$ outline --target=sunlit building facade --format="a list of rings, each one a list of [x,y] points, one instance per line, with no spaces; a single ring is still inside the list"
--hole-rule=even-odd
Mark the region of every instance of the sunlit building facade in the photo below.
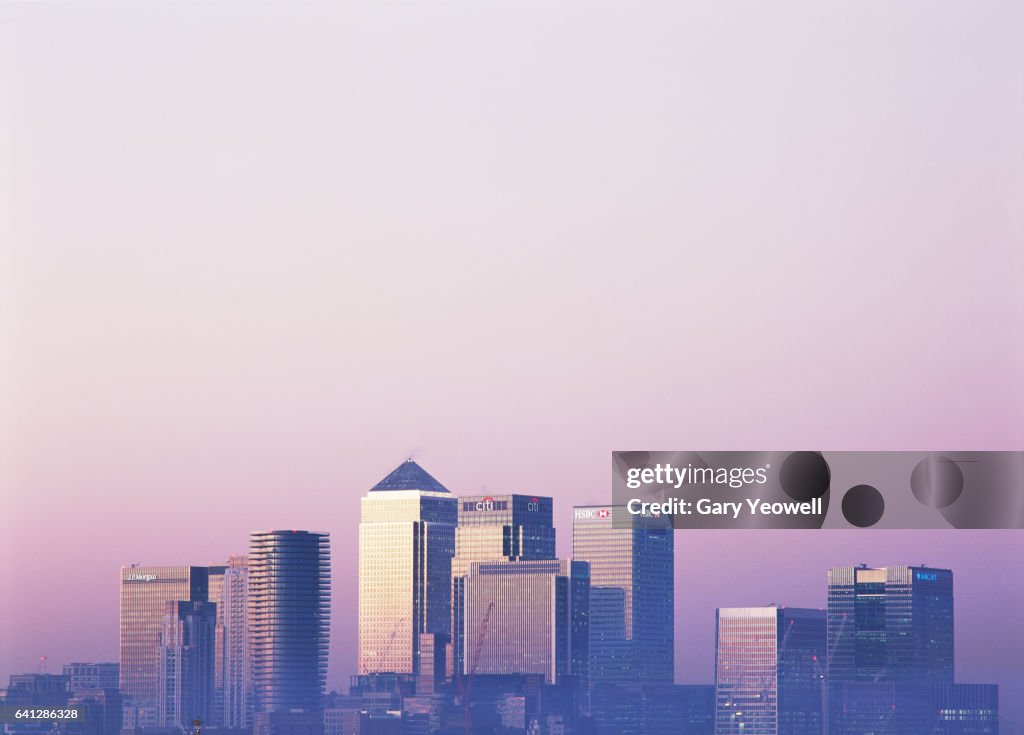
[[[252,533],[250,537],[247,612],[253,676],[253,706],[255,713],[314,712],[321,707],[326,678],[330,615],[330,550],[328,534],[293,530]]]
[[[821,735],[824,720],[823,703],[824,660],[826,655],[826,615],[824,610],[793,608],[758,607],[754,608],[719,608],[716,618],[715,666],[715,735]]]
[[[584,562],[561,560],[473,563],[466,578],[465,635],[468,647],[462,672],[480,674],[542,674],[547,684],[558,684],[569,674],[585,681],[589,659],[589,566]]]
[[[452,622],[451,626],[452,650],[455,671],[463,671],[465,641],[464,637],[465,581],[471,564],[475,562],[538,560],[555,560],[555,529],[553,525],[553,500],[549,497],[510,494],[489,496],[463,496],[458,499],[458,524],[455,531],[455,555],[452,561]]]
[[[120,688],[123,694],[135,707],[155,713],[159,692],[159,672],[158,663],[160,639],[167,603],[181,601],[206,601],[208,593],[208,571],[206,567],[184,566],[133,566],[121,568],[120,579],[120,609],[119,664]]]
[[[451,572],[458,512],[457,498],[413,460],[408,460],[373,487],[362,500],[359,534],[358,667],[359,674],[383,673],[420,674],[420,635],[426,633],[451,635]],[[429,654],[437,655],[436,647]]]
[[[613,506],[580,506],[573,509],[573,560],[589,562],[590,568],[591,592],[591,634],[589,676],[592,681],[672,683],[674,675],[674,532],[667,521],[639,518],[617,511]]]

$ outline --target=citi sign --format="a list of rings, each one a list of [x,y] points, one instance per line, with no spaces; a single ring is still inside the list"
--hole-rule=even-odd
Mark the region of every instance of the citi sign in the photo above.
[[[606,508],[595,509],[591,508],[578,508],[574,510],[574,519],[593,519],[598,518],[603,519],[611,517],[611,511]]]
[[[480,511],[489,510],[494,510],[494,501],[493,497],[488,496],[477,502],[475,506],[475,510]]]

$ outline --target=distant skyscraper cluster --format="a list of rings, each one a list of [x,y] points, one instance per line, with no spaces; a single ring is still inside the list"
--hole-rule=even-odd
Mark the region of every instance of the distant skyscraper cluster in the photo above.
[[[410,459],[373,486],[362,499],[358,535],[358,669],[346,694],[325,694],[331,603],[331,556],[328,535],[298,530],[259,531],[250,535],[248,554],[211,566],[127,566],[120,571],[120,663],[71,663],[60,676],[43,672],[12,676],[2,704],[79,707],[89,720],[44,727],[33,723],[6,724],[7,735],[172,735],[201,726],[208,735],[661,735],[998,735],[997,686],[955,681],[953,573],[925,566],[837,567],[828,571],[827,606],[821,609],[769,606],[719,608],[715,614],[714,683],[686,686],[674,684],[675,614],[674,535],[666,520],[625,515],[612,506],[573,507],[572,558],[557,559],[552,498],[523,494],[457,496]]]
[[[330,619],[330,556],[328,535],[295,530],[252,533],[248,556],[232,556],[225,565],[165,567],[129,566],[121,570],[120,691],[125,701],[123,726],[130,729],[160,727],[191,731],[196,721],[215,727],[271,733],[287,720],[298,721],[305,712],[319,721],[325,687]]]
[[[873,568],[865,566],[832,568],[828,574],[827,611],[769,607],[719,609],[717,613],[715,735],[920,735],[993,735],[998,732],[998,693],[995,685],[959,684],[954,682],[953,576],[951,570],[904,566]]]

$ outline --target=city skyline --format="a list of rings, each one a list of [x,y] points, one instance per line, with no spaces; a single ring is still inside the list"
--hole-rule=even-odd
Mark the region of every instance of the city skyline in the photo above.
[[[360,498],[388,468],[413,455],[461,496],[519,492],[555,498],[556,554],[568,559],[571,506],[608,502],[609,452],[627,447],[818,447],[858,450],[960,447],[1015,450],[1024,445],[1022,192],[1024,136],[1020,98],[1021,4],[1001,1],[975,6],[941,0],[926,5],[832,9],[787,1],[737,10],[729,4],[545,5],[451,3],[434,8],[382,5],[262,6],[250,16],[216,3],[174,13],[159,5],[8,4],[0,28],[0,86],[10,112],[0,122],[0,289],[0,515],[0,673],[36,670],[40,657],[111,661],[117,648],[117,568],[129,564],[221,564],[257,528],[312,528],[332,533],[335,587],[329,688],[341,688],[355,667],[356,522]],[[1024,609],[1020,532],[680,534],[676,536],[676,677],[686,682],[710,682],[714,607],[770,603],[784,577],[790,606],[823,606],[823,576],[830,565],[928,562],[958,570],[957,667],[976,680],[1008,681],[1010,706],[1024,698],[1013,662],[1024,660],[1024,643],[1004,629],[999,606]]]
[[[693,595],[686,595],[684,586],[678,592],[675,605],[677,617],[685,618],[687,622],[682,627],[682,631],[677,621],[677,638],[681,633],[685,642],[690,642],[689,647],[685,643],[681,646],[684,651],[691,651],[691,655],[684,655],[682,661],[678,662],[676,674],[676,680],[685,683],[704,683],[712,678],[707,675],[702,675],[700,669],[692,665],[702,658],[709,658],[710,654],[708,650],[701,651],[693,646],[694,633],[699,633],[699,626],[695,631],[692,624],[693,612],[697,612],[697,618],[701,619],[700,610],[693,611],[694,605],[684,602],[680,603],[680,598],[684,600]],[[1020,672],[1012,668],[1013,654],[1020,642],[1011,635],[1004,641],[1007,645],[999,650],[1011,664],[1010,669],[999,670],[998,661],[988,657],[981,662],[970,662],[971,656],[967,655],[969,670],[976,673],[965,675],[958,675],[958,680],[965,681],[982,682],[991,680],[1006,687],[1008,692],[1014,691],[1014,687],[1020,685]],[[827,587],[826,578],[828,570],[824,569],[818,577],[817,592],[815,596],[817,600],[817,607],[824,609],[827,596],[826,591]],[[805,600],[799,605],[806,605],[806,596],[801,594],[787,595],[786,591],[775,586],[776,597],[784,597],[777,602],[792,607],[797,606],[791,600]],[[733,592],[728,595],[723,595],[715,607],[740,604],[751,604],[751,599],[738,599],[740,596]],[[342,671],[331,675],[328,684],[328,689],[343,689],[347,672]],[[969,614],[966,624],[962,619],[958,621],[958,628],[962,631],[958,637],[958,648],[962,647],[961,641],[965,633],[970,637],[972,627],[970,623],[971,618],[977,613]],[[805,533],[817,534],[826,533],[821,531],[777,532],[753,532],[754,534],[762,534],[762,538],[779,538],[778,534],[795,534],[798,539]],[[749,536],[748,532],[729,532],[725,534],[721,532],[688,532],[681,532],[677,540],[685,549],[686,543],[685,539],[692,534],[703,533],[717,533],[727,537],[731,534],[738,533]],[[338,641],[332,634],[331,643],[331,651],[333,660],[337,658],[338,648],[345,648],[345,640]],[[888,536],[892,538],[893,532],[868,532],[872,539]],[[138,567],[136,572],[130,566],[122,575],[141,574],[148,568]],[[936,531],[910,533],[910,537],[927,538]],[[852,536],[848,533],[845,538],[847,542],[853,542],[865,532],[857,531]],[[332,621],[332,631],[336,631],[345,622],[335,617]],[[912,543],[915,553],[923,550],[920,541]],[[793,544],[793,536],[789,536],[790,540],[786,545],[787,551],[790,551]],[[972,580],[977,586],[978,579],[970,580],[969,575],[963,575],[960,579],[968,578],[968,586]],[[982,532],[992,534],[1003,534],[1003,538],[1011,538],[1004,535],[1008,532]],[[784,572],[795,571],[801,567],[793,567],[782,570]],[[90,660],[105,660],[105,656],[95,656]],[[964,600],[962,595],[957,598],[960,608]],[[874,555],[880,553],[880,549],[875,545]],[[686,565],[686,556],[684,551],[682,564]],[[557,511],[559,505],[556,498],[554,506]],[[835,543],[829,544],[835,552]],[[985,675],[989,670],[993,670],[993,674]],[[837,538],[834,533],[831,533],[832,539]],[[848,558],[841,561],[848,564]],[[223,571],[223,566],[215,567]],[[179,567],[179,569],[189,569],[189,567]],[[461,499],[461,495],[452,496]],[[1004,580],[1003,584],[1007,584],[1009,580]],[[958,670],[962,668],[958,662]],[[683,675],[679,677],[680,669]],[[809,539],[806,535],[802,539]],[[1004,634],[1011,631],[1003,631]],[[859,546],[854,542],[854,546]],[[904,557],[907,552],[903,552]],[[807,606],[816,606],[812,604]]]

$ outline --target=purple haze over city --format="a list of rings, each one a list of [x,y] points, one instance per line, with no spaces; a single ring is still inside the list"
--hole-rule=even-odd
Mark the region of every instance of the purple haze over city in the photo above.
[[[1020,449],[1024,444],[1024,44],[1024,6],[1017,2],[841,4],[445,2],[326,5],[8,4],[0,12],[0,478],[0,677],[75,660],[117,660],[118,568],[123,564],[216,563],[244,550],[251,529],[304,528],[332,533],[334,593],[329,687],[342,688],[355,667],[357,502],[367,489],[409,455],[456,493],[517,491],[554,496],[560,555],[571,551],[571,506],[609,498],[612,449]],[[1005,715],[1024,722],[1024,576],[1021,532],[759,532],[686,532],[677,536],[677,680],[711,681],[714,607],[770,603],[825,606],[825,571],[832,564],[926,563],[955,569],[959,680],[1000,683]]]

